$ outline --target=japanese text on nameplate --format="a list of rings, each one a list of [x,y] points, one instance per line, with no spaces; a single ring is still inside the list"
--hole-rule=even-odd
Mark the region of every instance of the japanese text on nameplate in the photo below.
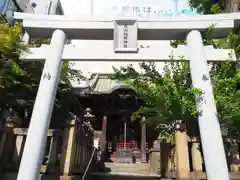
[[[122,44],[124,44],[124,48],[127,48],[128,46],[128,26],[126,25],[124,25],[123,35],[124,39],[124,43]]]

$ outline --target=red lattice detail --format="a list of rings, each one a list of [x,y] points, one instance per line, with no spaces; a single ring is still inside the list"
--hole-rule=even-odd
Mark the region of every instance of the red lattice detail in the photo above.
[[[126,149],[136,149],[137,148],[137,144],[136,141],[128,141],[130,142],[126,142]],[[120,142],[116,144],[116,148],[119,149],[123,149],[124,147],[124,142]]]
[[[135,150],[133,149],[138,149],[138,146],[136,141],[129,141],[127,142],[126,143],[126,149],[130,149]],[[124,142],[118,142],[116,145],[116,149],[124,149]],[[146,150],[148,150],[148,143],[146,143]]]

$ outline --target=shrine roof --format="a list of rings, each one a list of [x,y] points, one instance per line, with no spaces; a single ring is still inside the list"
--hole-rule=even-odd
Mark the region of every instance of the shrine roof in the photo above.
[[[109,94],[116,90],[121,89],[132,89],[125,83],[120,81],[114,80],[110,78],[110,75],[96,74],[94,74],[92,79],[89,80],[84,82],[85,86],[80,86],[76,88],[74,88],[76,93],[85,94]]]

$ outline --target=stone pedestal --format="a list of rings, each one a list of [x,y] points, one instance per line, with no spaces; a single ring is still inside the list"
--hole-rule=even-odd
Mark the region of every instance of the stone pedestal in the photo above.
[[[161,153],[160,149],[153,148],[151,149],[150,149],[148,153],[149,153],[149,173],[152,174],[161,174]]]
[[[161,174],[161,142],[159,140],[155,140],[153,144],[153,148],[148,151],[149,157],[149,173],[152,174]]]

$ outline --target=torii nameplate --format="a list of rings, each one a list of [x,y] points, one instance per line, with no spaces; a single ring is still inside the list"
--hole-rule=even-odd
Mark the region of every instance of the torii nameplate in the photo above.
[[[115,52],[122,52],[126,53],[127,52],[137,52],[138,48],[138,30],[137,21],[135,20],[116,20],[114,23],[114,48]]]

